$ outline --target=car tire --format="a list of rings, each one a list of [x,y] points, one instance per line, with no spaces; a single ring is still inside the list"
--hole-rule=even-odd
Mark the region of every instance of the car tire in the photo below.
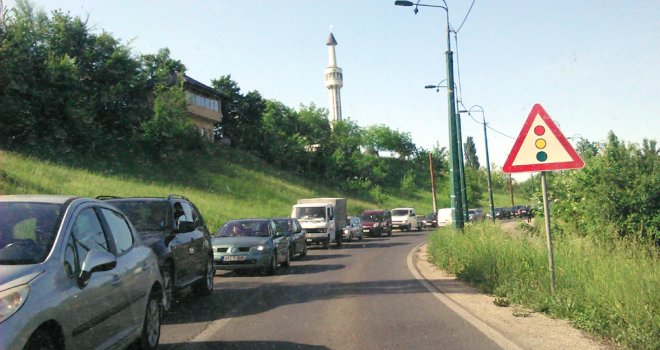
[[[326,239],[323,243],[323,248],[325,249],[329,249],[330,241],[330,236],[328,235]]]
[[[43,329],[39,329],[33,333],[28,340],[23,350],[57,350],[56,344],[53,340],[53,335]]]
[[[163,289],[161,305],[164,312],[168,312],[171,308],[174,297],[174,270],[170,264],[166,264],[162,269],[161,272],[163,283]]]
[[[215,273],[213,265],[213,260],[211,256],[207,260],[205,274],[203,278],[195,282],[193,286],[193,291],[198,295],[211,295],[214,287],[214,279]]]
[[[291,252],[285,255],[287,255],[286,260],[279,265],[282,267],[288,267],[290,266],[291,258]]]
[[[161,313],[162,309],[159,300],[163,300],[161,294],[154,291],[152,291],[148,299],[143,328],[139,341],[139,346],[141,349],[148,350],[157,349],[159,344],[159,340],[161,332]]]
[[[307,244],[304,244],[303,246],[303,250],[300,254],[300,257],[303,257],[307,255]]]
[[[270,262],[268,267],[266,269],[266,274],[271,276],[276,274],[277,268],[278,267],[277,262],[277,258],[276,253],[273,253],[271,256]]]

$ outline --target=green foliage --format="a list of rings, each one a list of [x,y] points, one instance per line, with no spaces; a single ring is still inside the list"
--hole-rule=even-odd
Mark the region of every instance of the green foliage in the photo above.
[[[370,195],[373,201],[380,206],[384,203],[387,198],[387,196],[382,189],[380,185],[375,185],[369,192]]]
[[[657,270],[660,256],[656,248],[631,242],[606,248],[584,239],[567,236],[555,240],[556,292],[550,293],[545,236],[514,235],[502,231],[497,225],[487,223],[476,225],[469,225],[460,233],[445,227],[433,233],[430,239],[429,251],[434,263],[487,292],[495,294],[500,300],[505,300],[572,321],[577,326],[633,348],[656,349],[660,347],[660,299],[656,296],[660,286]]]
[[[401,195],[405,196],[413,192],[415,187],[415,175],[413,171],[409,170],[410,171],[406,172],[401,180],[400,185]]]
[[[610,132],[608,142],[599,154],[586,159],[585,169],[554,175],[549,186],[552,190],[553,213],[568,222],[574,222],[576,231],[600,241],[607,241],[620,237],[631,237],[635,239],[658,239],[660,231],[660,171],[657,166],[660,158],[658,149],[654,141],[644,140],[642,147],[632,144],[625,144]]]
[[[476,153],[476,146],[472,137],[468,136],[464,145],[464,163],[465,167],[468,167],[474,169],[479,169],[480,165],[478,157]]]
[[[144,132],[140,138],[146,150],[153,156],[165,160],[172,160],[180,158],[185,151],[192,150],[203,150],[204,142],[201,138],[196,128],[186,115],[187,100],[183,87],[183,83],[181,80],[177,85],[157,85],[154,90],[154,116],[142,124]]]

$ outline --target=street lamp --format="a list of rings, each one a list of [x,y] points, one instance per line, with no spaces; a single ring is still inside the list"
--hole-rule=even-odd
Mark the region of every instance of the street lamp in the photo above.
[[[486,154],[487,176],[487,182],[488,186],[489,198],[490,214],[493,222],[495,222],[494,209],[494,204],[492,183],[489,156],[487,134],[487,124],[485,120],[485,113],[483,107],[479,105],[474,105],[468,110],[462,110],[458,113],[468,113],[470,116],[472,111],[475,108],[479,108],[478,112],[481,112],[482,116],[482,122],[484,131],[485,149]]]
[[[449,135],[450,141],[450,155],[451,159],[450,166],[450,185],[453,228],[463,229],[464,224],[464,218],[463,203],[460,188],[461,180],[460,173],[458,134],[459,123],[457,125],[456,104],[454,89],[453,62],[453,54],[451,47],[450,35],[451,31],[449,20],[448,8],[445,0],[442,0],[445,6],[415,3],[408,1],[399,0],[395,1],[395,6],[405,6],[407,7],[414,6],[414,13],[417,14],[419,7],[430,7],[441,8],[446,11],[447,33],[447,40],[446,63],[447,76],[448,110]]]
[[[463,215],[465,219],[469,218],[468,209],[467,190],[465,173],[463,151],[462,135],[461,130],[462,130],[461,126],[460,111],[456,116],[457,133],[458,145],[459,166],[460,186],[460,193],[463,211]],[[440,85],[447,80],[445,78],[436,85],[425,85],[425,89],[431,89],[435,88],[438,93],[441,87],[446,87],[446,85]],[[453,88],[456,88],[455,84]]]

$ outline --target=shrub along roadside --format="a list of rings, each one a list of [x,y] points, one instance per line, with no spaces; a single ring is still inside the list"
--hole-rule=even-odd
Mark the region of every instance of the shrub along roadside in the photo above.
[[[487,292],[556,317],[570,320],[575,326],[608,338],[631,348],[660,349],[660,278],[658,271],[660,256],[655,248],[631,243],[622,243],[614,248],[597,246],[584,239],[564,237],[555,241],[556,294],[550,293],[547,253],[544,236],[533,237],[513,235],[505,232],[496,224],[468,225],[461,234],[448,228],[436,231],[430,236],[429,251],[435,264]]]

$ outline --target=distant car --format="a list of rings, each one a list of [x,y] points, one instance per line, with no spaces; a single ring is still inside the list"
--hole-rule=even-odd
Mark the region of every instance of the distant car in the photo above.
[[[517,212],[517,216],[520,218],[529,218],[533,216],[531,206],[527,205],[523,205],[522,207],[521,205]]]
[[[518,210],[523,206],[519,205],[514,205],[509,208],[509,212],[511,213],[512,217],[518,217]]]
[[[392,233],[392,225],[391,214],[390,210],[384,209],[378,209],[376,210],[366,210],[362,213],[361,218],[363,226],[363,233],[380,236],[384,233],[387,233],[390,237]]]
[[[495,207],[494,212],[495,219],[509,219],[511,218],[511,214],[508,208],[496,208]]]
[[[144,349],[156,349],[159,342],[161,321],[162,281],[158,268],[156,257],[151,249],[143,245],[139,236],[124,214],[111,205],[92,199],[62,196],[0,196],[0,349],[56,349],[125,348],[136,342]]]
[[[302,228],[298,220],[294,218],[275,218],[274,220],[277,226],[277,231],[288,237],[289,241],[289,252],[292,260],[297,253],[301,257],[307,256],[306,232]]]
[[[277,271],[279,265],[286,267],[290,266],[289,238],[278,232],[275,222],[270,219],[241,219],[230,221],[223,225],[214,236],[212,240],[214,252],[214,264],[217,269],[237,271],[254,269],[258,269],[269,275],[274,275]]]
[[[183,196],[171,195],[167,197],[128,197],[124,198],[108,196],[97,197],[119,209],[127,215],[139,233],[143,242],[154,250],[158,258],[159,266],[165,286],[164,291],[163,309],[167,311],[171,308],[173,297],[176,291],[192,286],[194,292],[199,295],[210,295],[213,290],[214,269],[213,264],[213,252],[211,244],[211,236],[199,211],[192,202]]]
[[[437,213],[435,212],[434,212],[427,214],[427,216],[423,219],[422,224],[423,222],[423,227],[431,227],[433,228],[438,226],[437,217]]]
[[[360,218],[355,216],[347,216],[346,226],[343,232],[343,238],[349,242],[355,239],[363,240],[363,227],[362,222]]]
[[[469,209],[468,212],[468,220],[469,222],[473,222],[482,221],[485,217],[485,215],[482,209]]]

